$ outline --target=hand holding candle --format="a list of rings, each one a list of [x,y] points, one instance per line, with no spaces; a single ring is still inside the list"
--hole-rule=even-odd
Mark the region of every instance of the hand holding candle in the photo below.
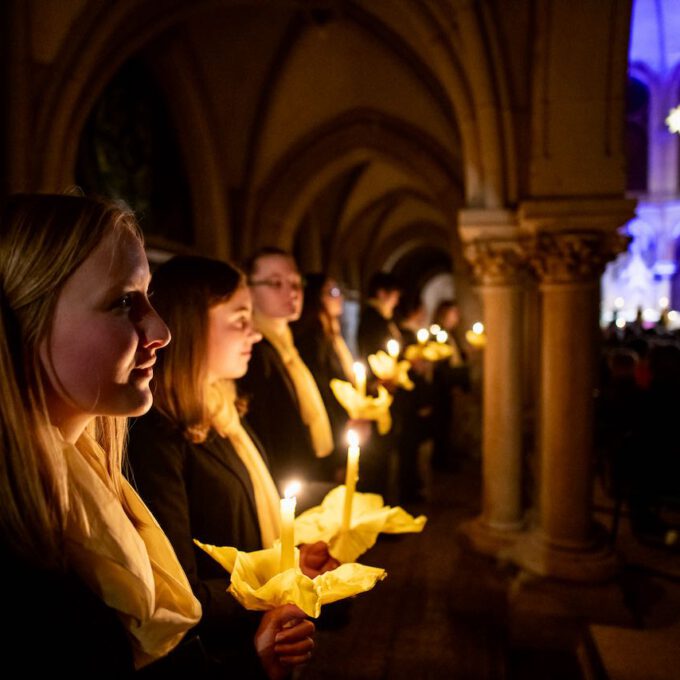
[[[295,495],[299,492],[301,486],[299,482],[295,481],[288,484],[284,491],[284,498],[281,499],[280,504],[281,534],[281,544],[280,571],[283,572],[295,566],[294,551],[294,525],[296,501]]]
[[[353,430],[349,430],[347,435],[348,443],[346,474],[345,485],[345,494],[341,527],[341,531],[348,531],[350,527],[352,508],[352,503],[358,477],[358,468],[360,452],[358,434]]]

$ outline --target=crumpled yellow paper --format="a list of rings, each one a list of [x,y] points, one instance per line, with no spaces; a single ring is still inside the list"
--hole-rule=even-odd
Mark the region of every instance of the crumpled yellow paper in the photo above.
[[[414,384],[409,377],[408,372],[411,367],[410,361],[405,360],[397,361],[396,358],[381,350],[368,356],[368,362],[372,371],[379,379],[392,382],[404,389],[409,391],[414,389]]]
[[[346,411],[351,419],[359,419],[376,421],[379,434],[384,435],[390,431],[392,424],[390,409],[393,398],[383,386],[378,386],[378,397],[361,395],[351,383],[335,378],[330,381],[331,389],[336,398]]]
[[[331,555],[342,562],[352,562],[374,545],[380,533],[414,533],[423,531],[427,519],[423,514],[415,518],[400,507],[392,507],[384,505],[384,500],[379,494],[367,493],[354,493],[352,503],[352,512],[349,531],[341,532],[342,515],[345,493],[345,485],[340,485],[330,491],[319,506],[315,506],[300,514],[295,520],[295,539],[298,544],[323,541],[328,544]]]
[[[343,564],[312,579],[302,573],[299,567],[299,549],[295,549],[295,567],[280,573],[280,543],[268,549],[248,553],[239,551],[233,547],[220,547],[204,544],[194,539],[196,544],[232,574],[228,590],[245,609],[263,611],[287,604],[295,604],[310,617],[319,617],[321,606],[370,590],[387,575],[384,569],[357,564]]]
[[[426,342],[427,343],[410,345],[404,350],[404,355],[407,360],[412,362],[419,360],[434,362],[450,358],[453,354],[453,349],[449,344],[430,341]]]

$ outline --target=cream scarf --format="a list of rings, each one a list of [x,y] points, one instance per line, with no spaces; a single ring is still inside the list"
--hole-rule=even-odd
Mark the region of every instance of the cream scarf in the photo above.
[[[83,434],[75,445],[63,442],[63,453],[69,473],[70,512],[65,533],[65,549],[68,560],[80,578],[108,606],[116,611],[131,638],[135,667],[140,668],[171,651],[181,640],[186,631],[195,625],[201,617],[201,605],[196,598],[167,538],[148,509],[126,480],[122,480],[123,493],[140,525],[138,530],[131,522],[114,492],[105,465],[105,452],[88,434]]]
[[[315,454],[320,458],[328,456],[334,450],[334,444],[331,427],[325,407],[317,386],[311,373],[300,357],[293,341],[292,334],[287,324],[282,334],[270,319],[265,316],[255,313],[254,318],[255,325],[259,331],[274,347],[282,360],[294,386],[300,409],[302,419],[309,429]]]
[[[270,548],[280,535],[279,494],[269,471],[260,453],[242,424],[235,405],[236,390],[233,381],[225,380],[210,386],[207,400],[212,426],[221,437],[229,439],[248,472],[253,487],[262,543],[264,548]]]

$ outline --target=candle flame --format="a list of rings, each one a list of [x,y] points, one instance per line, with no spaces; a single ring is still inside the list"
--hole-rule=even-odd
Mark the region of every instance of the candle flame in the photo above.
[[[448,339],[448,333],[444,330],[440,330],[436,335],[436,339],[438,343],[446,343]]]
[[[287,484],[284,490],[284,497],[288,499],[293,497],[298,494],[301,488],[301,483],[296,480]]]
[[[669,303],[669,299],[667,296],[663,296],[659,298],[659,307],[664,308],[668,307]]]
[[[393,339],[388,340],[386,345],[388,354],[392,357],[398,357],[400,349],[399,342]]]
[[[429,332],[426,328],[422,328],[418,330],[416,335],[417,339],[420,343],[425,343],[429,338]]]
[[[347,440],[349,445],[354,447],[359,446],[359,438],[358,434],[355,430],[351,429],[347,431]]]
[[[480,322],[475,322],[472,327],[473,332],[478,335],[480,335],[484,333],[484,324]]]
[[[439,324],[432,324],[430,327],[430,332],[433,336],[437,336],[440,331],[442,330]]]
[[[353,362],[353,371],[356,378],[365,377],[366,371],[365,366],[360,362]]]
[[[623,297],[619,296],[617,297],[616,297],[614,301],[614,305],[616,309],[621,309],[625,306],[625,301]]]

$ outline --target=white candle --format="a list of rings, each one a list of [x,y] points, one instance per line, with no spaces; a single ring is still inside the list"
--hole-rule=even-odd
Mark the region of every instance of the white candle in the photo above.
[[[394,339],[388,340],[386,345],[389,356],[396,358],[398,357],[400,350],[400,346],[398,341]]]
[[[349,430],[347,434],[348,444],[345,486],[345,494],[341,530],[346,531],[350,528],[352,509],[353,496],[355,491],[358,478],[358,471],[360,451],[358,435],[354,430]]]
[[[438,343],[446,343],[448,339],[448,333],[444,330],[440,330],[436,335],[436,339]]]
[[[281,540],[280,567],[281,572],[285,571],[295,566],[294,553],[294,525],[296,502],[295,494],[299,492],[300,488],[300,482],[292,482],[284,489],[284,497],[280,501]]]
[[[354,362],[353,366],[353,370],[355,379],[355,387],[362,397],[366,395],[366,369],[364,365],[360,362]]]
[[[416,336],[418,341],[421,345],[426,343],[429,338],[429,332],[426,328],[422,328],[417,331]]]

